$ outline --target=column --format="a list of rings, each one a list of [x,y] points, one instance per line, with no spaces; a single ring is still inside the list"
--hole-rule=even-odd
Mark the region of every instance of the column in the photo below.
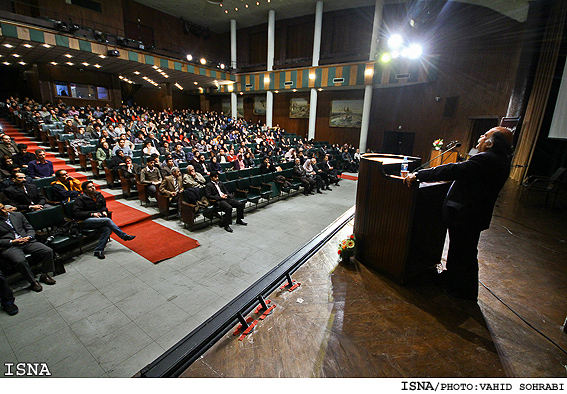
[[[314,36],[313,51],[312,62],[312,66],[315,67],[319,66],[321,39],[322,16],[323,10],[323,2],[319,0],[316,4]],[[314,139],[315,137],[316,118],[317,110],[317,90],[312,87],[310,94],[310,112],[309,117],[308,140]]]
[[[236,19],[231,19],[230,23],[231,31],[231,62],[230,67],[232,68],[231,72],[235,72],[237,65],[237,58],[236,23]],[[232,118],[237,119],[237,96],[235,90],[235,84],[233,85],[234,89],[231,95],[231,110]]]
[[[161,90],[160,88],[160,102],[162,106],[162,109],[172,108],[173,106],[171,84],[170,82],[160,83]]]
[[[269,72],[273,71],[274,55],[275,29],[275,10],[270,10],[268,16],[268,30],[267,67],[267,71]],[[266,124],[268,127],[272,127],[273,111],[273,92],[268,90],[266,97]],[[265,83],[262,80],[261,83]]]
[[[365,86],[365,90],[361,126],[359,148],[361,153],[365,153],[366,149],[368,134],[368,130],[371,106],[372,94],[373,88],[371,84]],[[373,26],[371,46],[370,45],[369,61],[376,62],[376,55],[379,32],[382,19],[383,6],[384,0],[376,0],[374,19]]]

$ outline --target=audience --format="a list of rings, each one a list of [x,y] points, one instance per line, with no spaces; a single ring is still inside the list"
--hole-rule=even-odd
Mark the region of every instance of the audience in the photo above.
[[[19,212],[25,213],[40,210],[47,206],[45,197],[43,195],[35,184],[28,184],[26,181],[26,174],[19,172],[15,172],[12,177],[13,185],[9,186],[4,189],[4,193],[8,200],[11,201],[11,205],[15,206]]]

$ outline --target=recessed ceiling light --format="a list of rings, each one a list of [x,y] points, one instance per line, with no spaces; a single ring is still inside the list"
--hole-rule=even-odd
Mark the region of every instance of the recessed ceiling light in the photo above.
[[[69,62],[65,63],[71,66],[75,65],[73,64],[75,63]]]
[[[57,65],[58,63],[53,61],[49,63],[53,64],[51,65]]]
[[[23,46],[27,48],[32,48],[32,45],[28,44],[24,44]]]
[[[45,43],[43,44],[42,45],[46,48],[51,48],[51,45]]]
[[[275,92],[276,94],[280,92],[278,90],[277,91],[276,89]]]
[[[100,54],[99,57],[103,59],[107,57],[106,56],[102,54]]]
[[[90,64],[86,62],[81,63],[85,66],[89,66]]]
[[[159,67],[154,65],[153,68],[157,70],[158,68]]]
[[[297,89],[294,89],[291,91],[296,92],[297,92]]]
[[[319,88],[318,91],[323,91],[323,89],[321,88]]]
[[[94,67],[98,68],[102,67],[98,64],[95,64]]]
[[[138,75],[141,73],[138,71],[134,71],[134,74]]]
[[[5,62],[2,64],[7,65],[9,66],[11,64],[9,62]]]
[[[73,56],[70,54],[65,54],[64,56],[68,58],[72,58]]]
[[[196,81],[193,83],[196,85],[198,85],[198,82]]]
[[[8,48],[13,48],[13,46],[7,43],[3,45]]]
[[[26,63],[22,61],[20,61],[19,64],[24,65],[26,65]]]
[[[11,55],[15,57],[17,58],[21,57],[19,56],[21,55],[15,53]]]

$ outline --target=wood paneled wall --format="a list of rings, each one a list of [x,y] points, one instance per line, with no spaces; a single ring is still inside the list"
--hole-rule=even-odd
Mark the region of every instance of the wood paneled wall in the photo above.
[[[102,13],[97,12],[86,8],[66,3],[64,0],[53,1],[51,0],[40,0],[41,16],[48,17],[57,20],[71,21],[85,27],[96,29],[112,34],[124,34],[124,18],[122,4],[122,0],[95,0],[102,4]]]

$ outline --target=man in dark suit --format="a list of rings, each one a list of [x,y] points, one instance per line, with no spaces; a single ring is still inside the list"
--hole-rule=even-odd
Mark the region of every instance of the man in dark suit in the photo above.
[[[218,179],[219,177],[218,172],[212,172],[210,176],[211,181],[205,185],[205,192],[206,198],[215,202],[219,209],[224,213],[221,225],[227,232],[234,232],[230,226],[232,222],[232,207],[237,208],[237,217],[236,224],[244,226],[248,225],[243,221],[244,217],[244,204],[237,202],[227,190],[223,183]]]
[[[0,255],[3,261],[7,264],[18,269],[18,270],[31,285],[31,290],[38,292],[42,291],[42,287],[36,279],[24,255],[30,253],[32,257],[41,260],[42,270],[39,281],[48,285],[53,285],[57,282],[49,276],[49,273],[54,271],[53,250],[45,245],[35,240],[35,231],[21,212],[8,212],[4,205],[0,204],[0,247],[2,248]]]
[[[445,199],[442,212],[444,220],[448,227],[450,242],[445,273],[445,290],[449,295],[476,302],[478,295],[478,244],[481,232],[489,227],[494,207],[499,193],[509,176],[513,134],[510,130],[502,127],[497,127],[489,130],[479,138],[477,148],[479,153],[464,162],[447,164],[409,174],[405,181],[408,186],[412,185],[416,179],[420,181],[454,181]]]
[[[20,172],[15,172],[12,177],[13,185],[9,186],[4,189],[4,193],[8,199],[14,203],[18,211],[25,212],[36,211],[42,209],[46,206],[46,201],[42,194],[39,191],[36,185],[26,183],[26,175]]]

